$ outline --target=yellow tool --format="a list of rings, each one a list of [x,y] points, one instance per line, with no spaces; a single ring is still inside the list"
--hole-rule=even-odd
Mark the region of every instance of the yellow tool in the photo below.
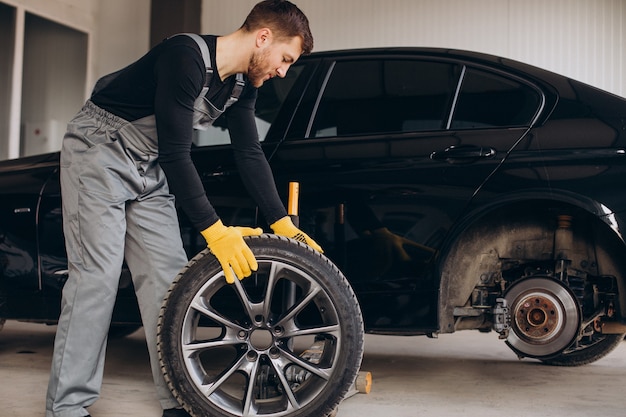
[[[292,216],[292,221],[294,216],[297,217],[298,215],[299,190],[299,182],[290,182],[288,192],[289,192],[288,197],[288,203],[287,210],[289,215]],[[298,226],[298,224],[294,221],[294,225]]]
[[[296,227],[299,227],[298,215],[299,205],[299,182],[289,182],[287,211],[293,222]],[[370,394],[372,384],[372,377],[371,372],[365,371],[359,371],[356,379],[353,385],[346,395],[344,400],[358,393]],[[295,294],[291,294],[288,298],[289,305],[293,305],[295,302]],[[339,407],[337,407],[328,417],[332,417],[336,416]],[[342,223],[343,221],[343,205],[341,206],[342,214]]]

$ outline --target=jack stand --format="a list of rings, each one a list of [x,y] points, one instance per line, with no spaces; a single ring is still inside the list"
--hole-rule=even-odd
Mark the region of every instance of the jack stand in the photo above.
[[[355,382],[344,398],[344,401],[349,398],[355,395],[360,393],[365,394],[369,394],[371,390],[372,384],[372,377],[371,372],[367,371],[359,371],[356,378]],[[339,410],[339,405],[327,416],[330,417],[336,417]]]

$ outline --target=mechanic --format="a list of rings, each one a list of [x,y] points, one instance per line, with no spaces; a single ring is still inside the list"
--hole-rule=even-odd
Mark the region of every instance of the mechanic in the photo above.
[[[188,261],[182,245],[174,198],[205,239],[208,247],[222,265],[227,283],[249,276],[258,264],[242,236],[262,234],[261,228],[225,226],[208,200],[190,154],[194,126],[200,128],[210,124],[225,111],[234,154],[243,181],[274,233],[300,240],[321,251],[320,246],[292,223],[279,197],[269,165],[260,146],[254,118],[256,89],[274,76],[284,77],[289,68],[301,55],[310,53],[314,43],[307,18],[297,6],[286,0],[266,0],[255,5],[239,29],[225,36],[176,35],[165,40],[128,67],[98,80],[90,99],[68,125],[61,152],[61,179],[64,229],[68,259],[69,276],[63,290],[62,309],[58,325],[46,402],[46,417],[80,417],[89,415],[87,408],[97,400],[101,389],[107,337],[124,259],[131,272],[144,326],[154,380],[164,417],[188,416],[169,391],[159,364],[157,349],[157,321],[162,301],[173,279]]]

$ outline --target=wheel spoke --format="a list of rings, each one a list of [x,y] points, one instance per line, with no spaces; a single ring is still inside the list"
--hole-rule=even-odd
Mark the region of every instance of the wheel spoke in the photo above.
[[[198,312],[221,324],[229,329],[232,329],[238,331],[244,331],[248,330],[241,326],[229,320],[213,310],[206,307],[204,302],[202,300],[202,296],[197,296],[199,297],[195,297],[190,306],[192,308]]]
[[[267,285],[266,287],[266,291],[263,303],[263,309],[262,313],[265,318],[268,318],[270,315],[270,311],[273,293],[273,290],[276,284],[279,268],[277,263],[271,262]]]
[[[293,328],[287,331],[285,331],[284,336],[287,337],[293,337],[309,335],[316,334],[337,334],[340,329],[339,325],[329,325],[327,326],[323,326],[303,329],[297,328]]]
[[[246,389],[246,392],[243,410],[243,416],[255,416],[257,411],[257,407],[255,407],[254,400],[254,390],[256,382],[256,378],[259,367],[259,361],[255,361],[253,366],[251,367],[248,379],[248,385]]]
[[[282,368],[284,368],[292,363],[297,365],[302,368],[326,380],[329,380],[331,374],[332,368],[324,369],[318,367],[303,359],[299,357],[294,355],[289,351],[281,349],[281,353],[285,356],[271,361],[274,363],[280,363]]]
[[[301,407],[292,390],[288,382],[285,377],[285,373],[287,365],[289,365],[289,361],[288,361],[281,357],[275,359],[271,359],[271,363],[275,370],[277,375],[279,378],[285,394],[286,394],[290,405],[292,409],[298,409]]]
[[[311,286],[307,295],[302,299],[291,307],[287,312],[276,324],[276,326],[280,326],[286,329],[290,329],[291,328],[285,325],[289,322],[293,323],[293,318],[308,305],[309,302],[321,291],[321,287],[315,283],[311,282]]]
[[[276,263],[272,262],[269,270],[264,299],[262,302],[254,303],[249,297],[241,281],[235,279],[234,288],[248,316],[252,322],[256,322],[255,318],[259,316],[267,319],[270,315],[270,311],[273,292],[274,287],[277,281],[277,274],[280,269]]]
[[[237,294],[242,304],[251,318],[253,317],[253,310],[251,306],[252,304],[245,290],[241,281],[239,280],[235,280],[234,285]],[[251,280],[251,277],[247,278]]]
[[[201,351],[214,348],[228,346],[234,346],[240,344],[241,340],[230,338],[225,337],[223,339],[205,342],[196,342],[185,344],[183,346],[183,353],[185,357],[189,358]]]
[[[242,355],[230,368],[225,370],[219,377],[216,381],[206,384],[201,387],[202,392],[207,398],[210,396],[226,381],[237,371],[242,371],[249,376],[253,367],[255,362],[251,362],[247,360],[245,355]]]

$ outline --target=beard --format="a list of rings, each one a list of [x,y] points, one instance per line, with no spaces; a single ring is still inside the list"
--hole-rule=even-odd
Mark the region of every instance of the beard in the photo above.
[[[265,65],[266,59],[269,54],[269,50],[266,49],[260,52],[255,52],[251,57],[249,63],[247,76],[252,85],[257,88],[261,87],[263,85],[265,77],[269,74],[269,71],[265,69]]]

